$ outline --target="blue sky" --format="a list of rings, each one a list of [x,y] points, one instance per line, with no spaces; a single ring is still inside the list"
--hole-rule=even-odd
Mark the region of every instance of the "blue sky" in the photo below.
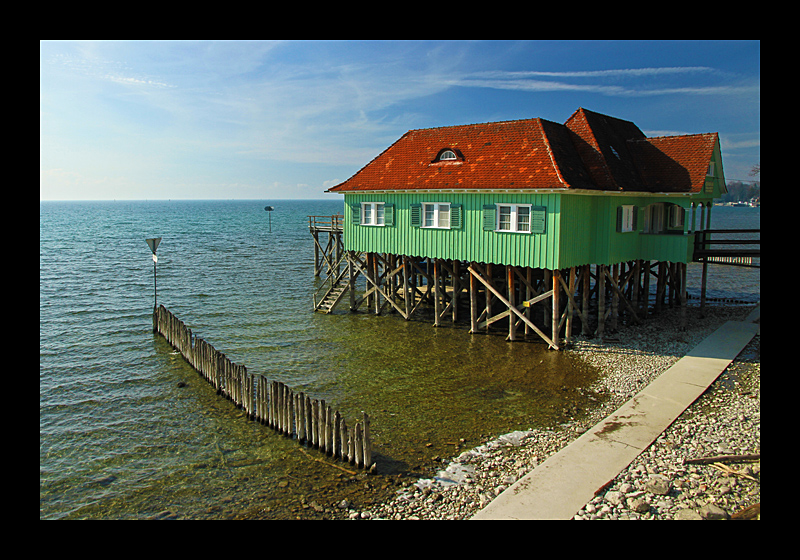
[[[562,123],[580,107],[632,121],[648,136],[720,132],[725,178],[749,180],[748,171],[760,161],[760,41],[335,41],[65,42],[40,42],[40,200],[160,199],[317,199],[337,196],[323,191],[345,180],[410,129],[539,117]]]

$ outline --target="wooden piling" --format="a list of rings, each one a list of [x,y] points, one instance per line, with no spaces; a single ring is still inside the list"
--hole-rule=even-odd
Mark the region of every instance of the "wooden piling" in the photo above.
[[[313,399],[301,392],[296,392],[283,383],[268,380],[263,376],[250,374],[244,365],[234,363],[224,354],[196,335],[162,305],[154,311],[152,319],[154,329],[174,348],[183,355],[187,362],[222,396],[232,401],[234,405],[243,410],[248,418],[259,422],[290,438],[297,438],[298,442],[315,447],[337,459],[355,463],[361,468],[371,468],[373,464],[368,414],[363,413],[363,424],[356,423],[357,430],[348,430],[344,418],[325,401]]]

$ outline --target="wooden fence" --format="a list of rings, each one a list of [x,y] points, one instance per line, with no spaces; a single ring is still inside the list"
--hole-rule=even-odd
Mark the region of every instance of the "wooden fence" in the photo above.
[[[244,365],[235,364],[211,345],[196,335],[180,320],[161,304],[153,314],[153,330],[163,336],[167,342],[180,352],[190,365],[216,389],[218,395],[225,396],[246,412],[249,418],[271,427],[279,433],[298,440],[338,459],[354,464],[359,468],[369,468],[373,467],[369,416],[364,412],[362,420],[349,427],[342,416],[323,400],[312,399],[302,392],[296,392],[280,382],[267,380],[264,376],[250,374]]]

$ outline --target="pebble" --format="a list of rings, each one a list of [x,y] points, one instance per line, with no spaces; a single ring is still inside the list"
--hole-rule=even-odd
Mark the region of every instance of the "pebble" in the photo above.
[[[469,519],[522,476],[618,408],[727,320],[742,320],[752,310],[748,306],[708,306],[704,318],[699,317],[699,308],[689,307],[689,330],[678,333],[679,309],[662,311],[658,319],[620,332],[619,341],[610,349],[599,340],[578,338],[569,350],[605,373],[592,389],[608,396],[604,403],[570,424],[512,432],[460,453],[434,479],[421,479],[398,492],[394,499],[361,511],[348,510],[348,519]],[[728,519],[735,513],[760,501],[760,463],[727,463],[737,474],[726,473],[708,464],[688,464],[685,460],[724,454],[760,454],[760,334],[754,339],[712,386],[599,494],[577,512],[574,520],[619,519],[652,519],[705,520]]]
[[[652,477],[645,483],[644,487],[647,492],[660,495],[667,495],[671,489],[670,481],[661,475],[657,475]]]

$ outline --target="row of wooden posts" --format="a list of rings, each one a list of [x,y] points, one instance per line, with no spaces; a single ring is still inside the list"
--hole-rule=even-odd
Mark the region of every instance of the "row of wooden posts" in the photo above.
[[[312,399],[302,392],[296,392],[280,382],[267,380],[264,376],[250,374],[244,365],[234,363],[210,344],[196,335],[179,319],[161,304],[153,313],[153,330],[163,336],[167,342],[183,355],[187,362],[217,390],[217,394],[225,396],[246,412],[249,418],[271,427],[279,433],[298,440],[336,458],[353,464],[360,468],[369,468],[373,466],[369,416],[364,412],[362,420],[349,428],[344,418],[323,400]]]
[[[420,258],[399,255],[346,251],[329,271],[329,278],[319,287],[328,291],[320,299],[314,298],[315,310],[330,313],[350,293],[350,311],[356,311],[363,303],[373,313],[380,314],[386,309],[409,319],[423,302],[431,302],[434,308],[434,326],[440,326],[448,315],[457,323],[461,301],[469,301],[470,333],[479,332],[502,320],[508,322],[508,341],[517,340],[523,331],[526,336],[535,334],[557,350],[572,338],[575,318],[580,321],[582,334],[601,338],[609,331],[616,332],[622,319],[638,323],[649,314],[652,299],[652,308],[656,313],[664,305],[680,305],[683,312],[680,320],[685,328],[686,295],[686,264],[662,261],[637,260],[609,265],[584,265],[561,270],[546,270],[514,266]],[[365,279],[364,293],[356,294],[355,281],[359,276]],[[590,300],[595,302],[590,317]],[[656,287],[651,293],[651,278]]]

